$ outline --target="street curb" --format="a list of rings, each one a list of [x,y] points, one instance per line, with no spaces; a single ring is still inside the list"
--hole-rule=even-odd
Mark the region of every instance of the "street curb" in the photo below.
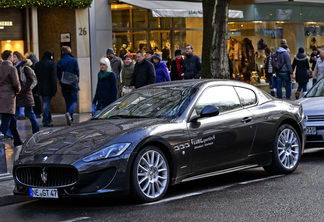
[[[13,178],[13,176],[12,175],[8,173],[3,173],[5,174],[0,174],[0,182],[3,181],[12,180]]]

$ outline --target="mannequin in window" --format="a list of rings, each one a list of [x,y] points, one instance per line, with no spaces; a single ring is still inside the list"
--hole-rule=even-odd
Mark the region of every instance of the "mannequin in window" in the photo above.
[[[126,44],[122,44],[122,47],[120,48],[119,55],[120,58],[124,58],[124,56],[128,53],[126,48],[127,48]]]

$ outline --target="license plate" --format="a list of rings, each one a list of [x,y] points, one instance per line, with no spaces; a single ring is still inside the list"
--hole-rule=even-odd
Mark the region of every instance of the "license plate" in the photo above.
[[[316,127],[306,127],[306,134],[309,135],[316,135]]]
[[[58,198],[58,190],[56,189],[51,189],[35,188],[29,188],[29,191],[30,197],[39,198]]]

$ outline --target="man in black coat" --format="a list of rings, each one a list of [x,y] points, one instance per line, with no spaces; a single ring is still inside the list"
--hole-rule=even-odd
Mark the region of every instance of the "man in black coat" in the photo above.
[[[141,87],[144,86],[155,83],[156,76],[155,71],[155,69],[152,63],[146,60],[144,56],[144,52],[141,50],[136,53],[136,56],[137,62],[135,65],[131,83],[132,89],[136,89]]]
[[[50,104],[52,97],[56,95],[57,89],[57,82],[56,77],[57,79],[56,68],[56,64],[52,59],[52,52],[50,51],[45,51],[42,60],[38,62],[35,66],[35,71],[38,81],[38,92],[43,98],[44,103],[43,110],[43,118],[42,122],[44,127],[53,127],[52,123],[51,125],[52,119],[50,111]]]
[[[199,56],[193,55],[194,48],[192,45],[188,44],[186,47],[186,57],[183,62],[183,71],[182,75],[184,79],[199,79],[201,75],[201,61]]]

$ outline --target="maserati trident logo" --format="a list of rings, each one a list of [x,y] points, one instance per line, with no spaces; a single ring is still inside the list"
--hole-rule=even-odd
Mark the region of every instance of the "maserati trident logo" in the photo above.
[[[47,182],[47,174],[45,173],[45,169],[44,167],[42,174],[41,173],[41,178],[44,184]]]

